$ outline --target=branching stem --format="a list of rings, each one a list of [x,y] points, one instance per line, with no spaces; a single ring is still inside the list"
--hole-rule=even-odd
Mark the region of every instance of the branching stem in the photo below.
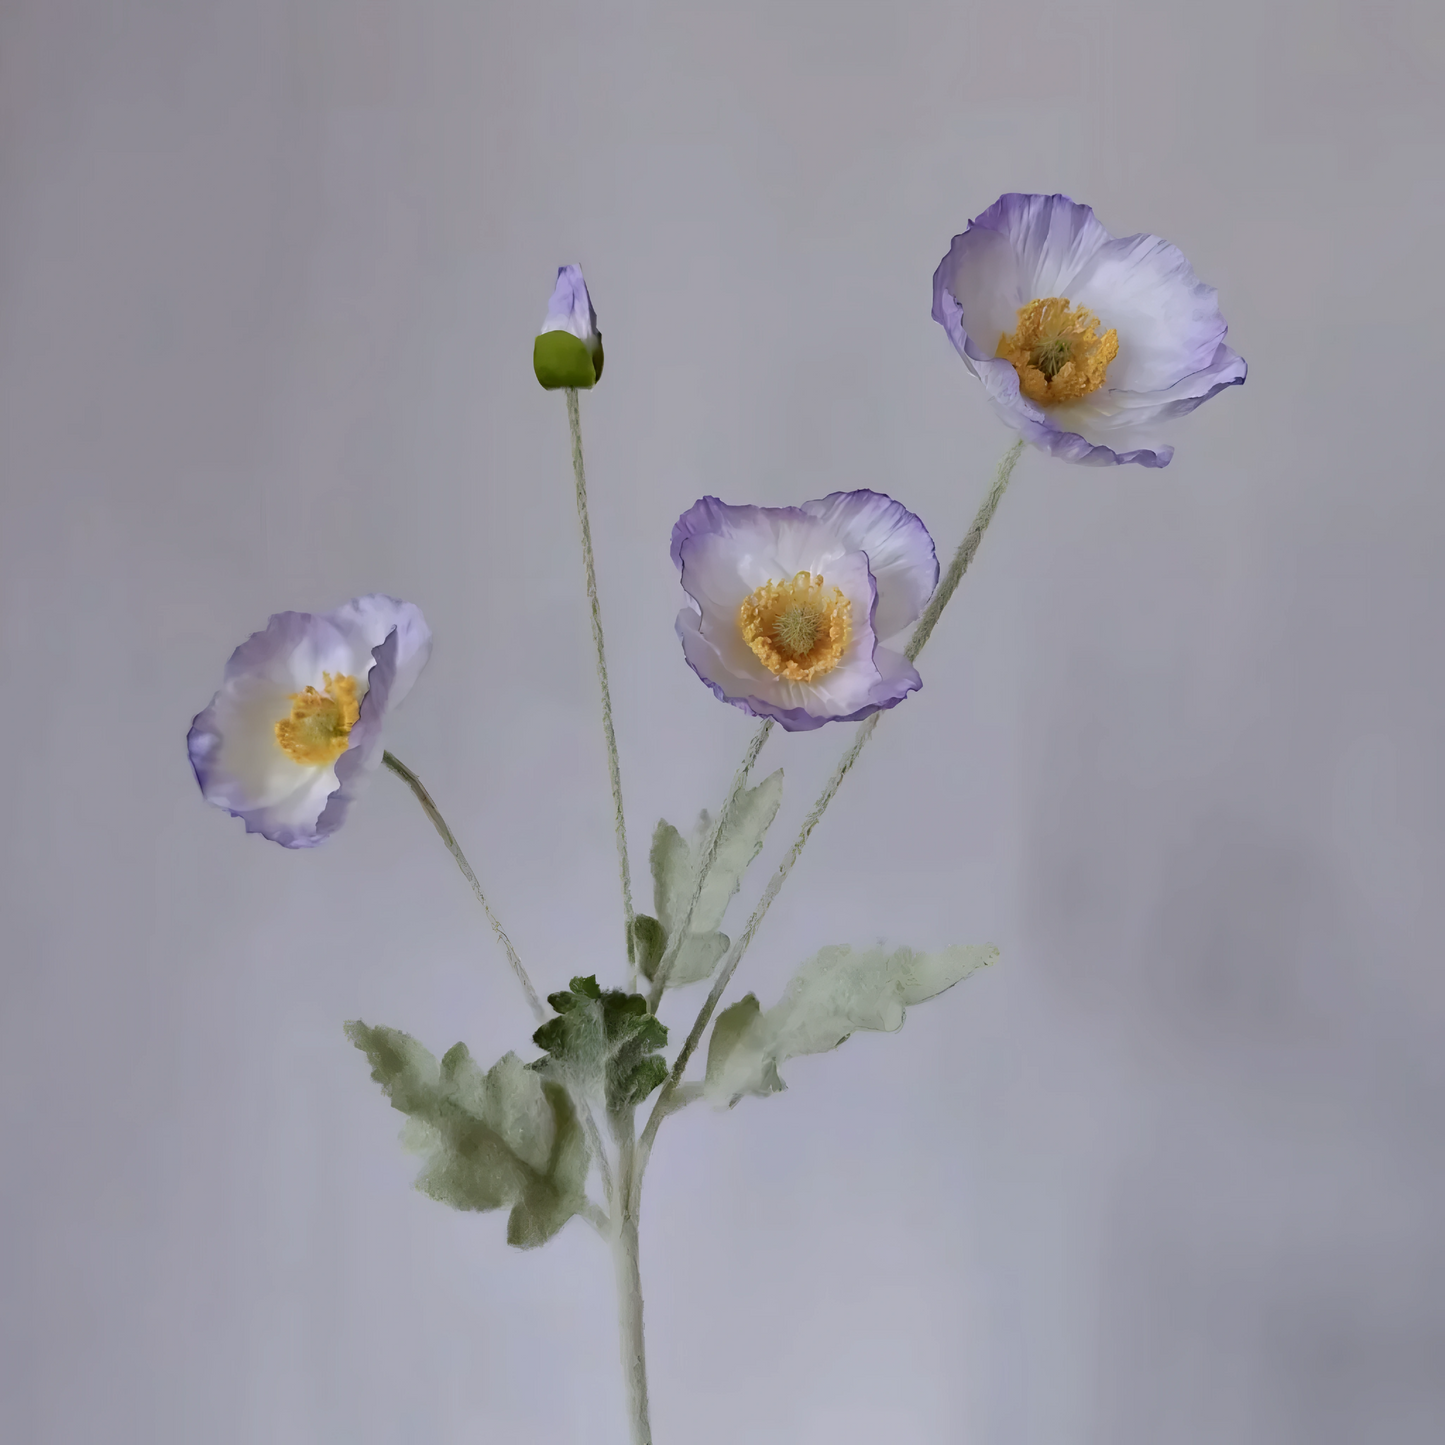
[[[820,819],[875,731],[883,714],[876,712],[860,725],[854,738],[804,822],[797,839],[767,885],[741,936],[733,943],[664,1084],[639,1140],[637,1174],[644,1172],[660,1123],[670,1113],[685,1070],[745,951]],[[972,559],[1008,485],[1024,444],[1021,439],[1006,452],[997,467],[994,483],[922,615],[905,651],[910,661],[915,660],[931,636],[943,610],[955,592]]]

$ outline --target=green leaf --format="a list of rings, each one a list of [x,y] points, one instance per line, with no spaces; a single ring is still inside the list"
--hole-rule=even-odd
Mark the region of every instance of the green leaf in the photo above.
[[[658,920],[648,915],[637,915],[633,921],[634,957],[641,972],[649,979],[653,977],[665,950],[666,934]]]
[[[438,1061],[412,1037],[397,1030],[352,1021],[345,1032],[372,1064],[372,1074],[396,1109],[409,1116],[402,1138],[426,1160],[415,1185],[424,1193],[456,1209],[484,1211],[510,1206],[507,1242],[526,1249],[546,1242],[582,1207],[589,1156],[585,1137],[565,1087],[542,1079],[511,1052],[484,1074],[459,1042]]]
[[[633,1108],[663,1081],[667,1066],[655,1053],[667,1043],[668,1029],[649,1011],[644,997],[619,990],[602,990],[594,977],[574,977],[567,992],[551,994],[548,1001],[559,1015],[537,1028],[532,1040],[549,1055],[533,1066],[574,1082],[587,1091],[602,1094],[609,1114]]]
[[[785,1088],[777,1067],[792,1057],[830,1051],[858,1030],[896,1031],[903,1024],[906,1008],[936,996],[999,956],[995,946],[955,946],[929,955],[905,947],[889,953],[880,947],[856,953],[846,945],[823,949],[796,972],[779,1004],[764,1013],[753,994],[719,1014],[710,1041],[704,1090],[715,1102],[732,1104],[745,1094],[764,1096]]]
[[[596,364],[584,341],[568,332],[556,330],[539,334],[534,341],[534,371],[541,385],[547,389],[579,388],[589,390],[600,376],[601,366],[600,344]]]
[[[714,861],[692,917],[688,938],[683,942],[667,980],[667,987],[679,987],[709,977],[729,947],[729,937],[717,930],[749,864],[756,858],[781,801],[783,776],[780,769],[754,787],[740,794],[723,829]],[[684,917],[715,820],[703,810],[689,843],[672,824],[660,820],[653,838],[651,859],[657,920],[666,941],[672,940]],[[651,979],[656,972],[656,962],[643,973]]]

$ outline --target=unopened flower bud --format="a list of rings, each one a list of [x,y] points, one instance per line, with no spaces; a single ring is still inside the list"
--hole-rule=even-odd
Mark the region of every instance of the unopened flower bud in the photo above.
[[[559,268],[556,284],[544,324],[534,342],[534,371],[541,385],[548,389],[590,389],[601,376],[603,365],[603,350],[595,312],[580,267],[568,265]]]

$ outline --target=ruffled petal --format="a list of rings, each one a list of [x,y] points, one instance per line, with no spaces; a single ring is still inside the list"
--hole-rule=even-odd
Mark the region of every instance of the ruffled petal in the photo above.
[[[1034,297],[1068,295],[1070,286],[1103,246],[1112,239],[1089,207],[1060,194],[1045,196],[1009,192],[969,224],[971,228],[993,231],[1006,237],[1017,258],[1017,276],[1021,306]],[[1003,330],[1013,330],[1012,317]],[[990,338],[977,338],[986,344]]]
[[[320,616],[343,633],[357,650],[359,660],[369,667],[375,650],[393,631],[396,635],[395,675],[391,682],[389,707],[399,704],[410,691],[431,653],[432,638],[422,613],[416,605],[382,594],[368,594]]]
[[[731,672],[712,640],[702,635],[700,615],[688,607],[678,613],[676,628],[688,664],[718,698],[757,718],[772,718],[789,731],[811,731],[831,721],[858,721],[881,709],[891,707],[922,684],[919,676],[900,655],[883,648],[875,649],[874,680],[860,695],[854,687],[826,686],[834,674],[809,687],[770,676],[767,682]]]
[[[316,825],[338,783],[334,765],[312,766],[295,763],[275,742],[274,723],[289,713],[289,696],[262,680],[232,679],[218,693],[210,706],[195,718],[187,740],[190,760],[205,800],[243,820],[247,832],[256,832],[288,848],[309,847],[323,840]]]
[[[914,667],[903,654],[880,646],[875,651],[874,660],[879,672],[879,680],[875,687],[865,716],[870,712],[893,707],[907,695],[921,687],[921,678]]]
[[[852,549],[839,536],[799,507],[734,506],[707,495],[679,518],[672,531],[671,554],[675,565],[683,571],[683,546],[690,538],[711,537],[726,539],[744,577],[749,578],[748,591],[768,580],[790,577],[802,570],[820,574],[827,564]]]
[[[1064,407],[1041,408],[1021,394],[1017,372],[1005,359],[972,363],[971,369],[982,381],[990,406],[1005,424],[1015,430],[1030,444],[1058,458],[1078,464],[1100,466],[1134,463],[1150,468],[1163,468],[1171,460],[1174,448],[1140,434],[1139,444],[1127,450],[1091,441],[1059,421],[1059,414],[1069,410]],[[1122,438],[1115,437],[1114,441],[1122,446]],[[1077,418],[1080,414],[1072,411],[1071,417]]]
[[[751,558],[738,556],[734,538],[715,536],[690,538],[683,546],[682,586],[697,606],[701,630],[732,677],[758,685],[771,675],[744,641],[738,622],[739,607],[760,582],[752,582]],[[744,567],[750,575],[743,577]]]
[[[805,706],[789,707],[761,696],[754,689],[761,680],[740,676],[730,670],[712,639],[702,636],[700,615],[685,607],[677,615],[676,628],[688,665],[718,698],[755,717],[772,717],[790,731],[810,730],[821,726],[829,718],[812,715]]]
[[[1158,237],[1142,234],[1105,242],[1071,285],[1068,299],[1091,310],[1101,319],[1101,327],[1118,331],[1118,356],[1109,364],[1107,383],[1110,390],[1153,392],[1166,390],[1209,366],[1228,329],[1219,309],[1217,290],[1200,282],[1181,250]]]
[[[939,569],[934,542],[922,521],[893,498],[868,490],[832,493],[828,497],[803,504],[803,510],[834,531],[850,549],[866,553],[878,596],[872,620],[877,638],[889,639],[917,620],[937,584]]]
[[[950,250],[934,273],[933,319],[943,325],[952,342],[972,371],[975,363],[989,361],[996,355],[999,338],[1015,328],[1018,310],[1027,303],[1018,255],[1005,234],[971,224],[968,230],[953,238]]]
[[[391,706],[398,701],[397,691],[401,678],[401,659],[403,651],[401,628],[397,625],[374,650],[367,691],[348,739],[348,749],[334,763],[336,784],[316,822],[317,841],[325,838],[341,826],[352,803],[360,794],[380,763],[383,751],[382,724]]]
[[[1218,344],[1207,366],[1166,389],[1142,393],[1108,389],[1051,410],[1050,420],[1060,428],[1077,433],[1089,443],[1116,448],[1154,444],[1158,429],[1173,419],[1187,414],[1227,387],[1243,384],[1248,373],[1245,360],[1224,343]]]

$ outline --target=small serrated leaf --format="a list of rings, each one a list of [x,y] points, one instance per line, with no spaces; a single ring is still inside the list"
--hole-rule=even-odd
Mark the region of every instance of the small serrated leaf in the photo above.
[[[856,952],[846,946],[825,948],[797,970],[781,1001],[765,1013],[751,994],[719,1015],[709,1045],[705,1091],[715,1102],[732,1104],[745,1094],[766,1095],[785,1088],[777,1067],[789,1058],[832,1050],[858,1030],[896,1031],[903,1024],[906,1008],[933,997],[998,957],[998,950],[991,946],[955,946],[930,955],[905,948],[890,953],[878,948]]]
[[[616,1113],[636,1104],[657,1086],[654,1052],[667,1044],[667,1027],[649,1012],[644,997],[619,990],[600,990],[594,978],[573,979],[572,991],[555,1018],[538,1027],[532,1040],[549,1055],[533,1067],[568,1080],[587,1092],[603,1095],[608,1113]],[[562,996],[553,995],[555,1007]]]
[[[630,1076],[624,1103],[629,1107],[636,1107],[654,1090],[661,1086],[669,1072],[667,1062],[655,1053],[641,1060]]]
[[[589,1159],[586,1139],[565,1088],[542,1080],[511,1053],[484,1074],[459,1042],[439,1062],[418,1042],[402,1032],[355,1022],[346,1025],[347,1035],[372,1063],[372,1074],[397,1109],[408,1116],[402,1141],[426,1161],[416,1183],[419,1190],[456,1209],[483,1211],[510,1206],[508,1241],[525,1248],[545,1243],[582,1207]]]

